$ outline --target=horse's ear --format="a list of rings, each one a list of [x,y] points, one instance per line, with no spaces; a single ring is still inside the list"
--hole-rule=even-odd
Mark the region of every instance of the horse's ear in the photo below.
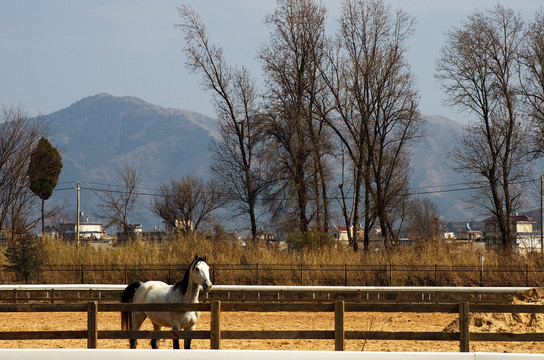
[[[206,262],[207,262],[207,256],[205,255],[201,258]]]
[[[199,258],[198,254],[196,254],[193,261],[195,261],[199,259]]]

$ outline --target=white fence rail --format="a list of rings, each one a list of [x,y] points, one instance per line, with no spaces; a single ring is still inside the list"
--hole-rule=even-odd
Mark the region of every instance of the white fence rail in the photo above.
[[[252,285],[214,285],[211,292],[245,291],[250,292],[306,292],[311,293],[315,292],[358,293],[362,292],[379,293],[387,294],[408,292],[413,293],[456,293],[479,294],[516,294],[531,289],[531,287],[442,287],[422,286],[418,287],[398,286],[386,287],[388,286],[276,286],[272,285],[268,286]],[[108,284],[36,284],[34,285],[0,285],[0,291],[11,291],[15,290],[22,291],[113,291],[122,291],[128,285],[122,284],[112,285]]]
[[[490,360],[494,359],[503,360],[544,360],[544,355],[538,354],[473,353],[432,353],[410,352],[343,352],[321,351],[288,351],[256,350],[156,350],[95,349],[1,349],[0,354],[0,359],[5,360],[70,360],[74,359],[83,360],[146,360],[157,358],[164,360],[200,360],[205,359],[216,360],[244,360],[248,359],[273,360],[280,358],[284,360],[358,360],[362,359],[369,360],[395,360],[399,359],[408,360]]]
[[[466,297],[487,295],[492,296],[510,296],[531,289],[530,287],[438,287],[422,286],[418,287],[396,286],[391,287],[383,286],[270,286],[248,285],[214,285],[210,292],[202,295],[204,299],[235,300],[240,301],[265,299],[274,301],[287,299],[296,300],[297,296],[301,297],[304,301],[313,300],[329,301],[338,296],[355,296],[360,300],[381,300],[387,295],[402,295],[410,294],[417,297],[422,301],[436,301],[443,295],[454,295]],[[124,290],[125,284],[112,285],[108,284],[37,284],[35,285],[0,285],[0,294],[13,294],[12,299],[23,302],[25,298],[32,299],[32,293],[40,292],[45,293],[45,299],[53,300],[59,293],[68,292],[80,292],[95,293],[95,298],[100,299],[109,292],[119,292]],[[3,300],[9,300],[10,296],[3,296]]]

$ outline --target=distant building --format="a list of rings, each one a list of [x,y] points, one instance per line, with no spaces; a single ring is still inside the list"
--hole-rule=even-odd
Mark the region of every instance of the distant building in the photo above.
[[[478,230],[465,230],[461,231],[458,231],[456,235],[456,239],[459,240],[478,241],[482,239],[483,239],[483,232]]]
[[[328,227],[328,232],[334,239],[336,241],[341,244],[348,246],[349,245],[348,240],[348,227],[344,226],[333,225]],[[310,226],[309,229],[312,231],[317,230],[320,228],[316,226]],[[360,237],[363,232],[363,230],[359,229],[358,234]],[[353,227],[350,227],[349,231],[353,236]]]
[[[536,222],[531,218],[526,215],[521,215],[515,214],[511,219],[513,235],[514,235],[513,244],[520,252],[540,251],[540,238],[534,233],[533,228]],[[498,227],[498,222],[496,216],[494,216],[484,220],[485,226],[485,239],[487,247],[491,249],[498,249],[502,248],[502,244]]]
[[[165,228],[165,232],[169,234],[171,234],[175,233],[179,231],[190,233],[190,232],[194,232],[194,222],[191,220],[183,221],[185,220],[180,220],[176,219],[175,222],[175,226],[172,226],[172,224],[166,221],[163,221]]]
[[[133,234],[138,235],[142,235],[143,231],[143,228],[141,224],[128,224],[129,228]]]
[[[79,236],[80,240],[99,240],[105,236],[105,232],[102,227],[102,223],[94,222],[80,222],[79,227]],[[64,223],[60,224],[59,236],[66,240],[70,240],[75,241],[77,238],[76,234],[76,230],[77,224],[72,222],[70,223]]]
[[[453,234],[455,235],[461,231],[465,231],[469,229],[473,231],[484,231],[485,223],[478,221],[468,221],[470,222],[462,221],[441,221],[439,224],[440,229],[445,233]]]

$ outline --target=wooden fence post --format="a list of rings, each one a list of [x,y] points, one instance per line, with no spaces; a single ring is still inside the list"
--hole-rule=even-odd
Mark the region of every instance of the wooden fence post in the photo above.
[[[97,314],[98,310],[97,301],[87,303],[88,326],[87,324],[88,330],[87,348],[93,348],[93,349],[97,347]]]
[[[460,352],[469,352],[470,344],[469,316],[469,303],[465,302],[459,304],[459,322],[460,344]]]
[[[344,328],[344,311],[345,307],[344,305],[344,301],[336,301],[335,304],[335,351],[344,351],[344,339],[345,335]]]
[[[210,335],[210,349],[220,349],[220,336],[221,338],[220,331],[220,301],[211,301],[211,312]]]

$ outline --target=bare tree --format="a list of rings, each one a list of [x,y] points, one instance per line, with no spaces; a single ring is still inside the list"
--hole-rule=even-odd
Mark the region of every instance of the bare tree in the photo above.
[[[437,205],[430,200],[425,198],[423,199],[416,198],[411,201],[407,208],[406,231],[411,239],[415,240],[416,242],[429,241],[435,239],[437,232],[437,220],[439,216],[439,211]]]
[[[221,189],[215,181],[211,180],[206,183],[200,178],[191,176],[186,176],[179,179],[171,179],[169,184],[165,183],[161,185],[161,197],[153,201],[152,210],[168,224],[172,228],[186,235],[196,232],[204,222],[209,222],[213,212],[225,205],[226,199]]]
[[[537,156],[541,156],[544,152],[544,9],[540,9],[535,15],[534,21],[529,25],[525,41],[521,53],[520,59],[522,75],[522,93],[528,104],[527,112],[529,116],[533,121],[532,131],[534,132],[534,145],[532,150]]]
[[[124,240],[129,239],[134,236],[133,232],[129,225],[129,218],[133,213],[138,200],[138,194],[137,189],[141,182],[140,176],[141,174],[141,169],[138,169],[127,161],[119,169],[117,175],[122,184],[120,188],[114,189],[109,185],[107,190],[101,189],[92,189],[93,193],[97,196],[100,202],[97,206],[97,212],[94,214],[100,219],[105,221],[105,227],[116,227],[122,234]]]
[[[329,52],[329,61],[323,72],[335,102],[335,116],[331,116],[330,125],[341,141],[350,161],[352,197],[351,215],[344,218],[353,222],[348,227],[353,226],[357,234],[360,201],[364,197],[364,247],[368,250],[370,230],[375,220],[379,223],[385,243],[393,242],[397,236],[393,226],[394,213],[407,195],[409,172],[409,158],[408,147],[418,135],[420,118],[417,108],[419,99],[412,74],[404,56],[406,51],[406,42],[413,32],[414,19],[400,9],[395,11],[382,1],[347,0],[343,2],[338,34]],[[357,240],[349,238],[353,249],[357,251]],[[342,186],[341,192],[345,204],[347,195]]]
[[[40,138],[47,135],[47,127],[38,120],[28,118],[28,114],[20,107],[11,107],[3,106],[0,119],[0,229],[7,228],[12,235],[19,234],[26,234],[38,219],[30,219],[32,209],[35,203],[35,198],[29,188],[29,184],[26,172],[28,167],[32,150]]]
[[[267,150],[268,159],[275,182],[275,191],[270,198],[276,209],[281,209],[282,214],[292,227],[293,221],[297,224],[300,231],[306,232],[309,224],[315,214],[320,225],[326,228],[329,216],[327,190],[328,177],[327,172],[326,155],[330,145],[324,124],[324,120],[327,115],[326,98],[326,90],[319,73],[320,64],[323,60],[324,52],[325,9],[321,2],[310,0],[278,0],[274,12],[268,15],[265,21],[271,30],[269,42],[263,46],[258,57],[261,61],[266,83],[266,90],[265,130],[268,137]],[[310,205],[316,210],[311,212]]]
[[[451,155],[457,169],[464,173],[469,182],[476,188],[470,201],[497,218],[502,246],[507,250],[511,249],[514,236],[511,224],[511,217],[518,207],[522,189],[521,181],[525,176],[526,135],[519,98],[520,90],[518,67],[516,62],[525,32],[519,15],[509,8],[498,5],[488,11],[475,11],[460,27],[455,27],[447,33],[447,39],[437,63],[435,76],[440,82],[448,98],[448,103],[470,113],[475,118],[467,127],[465,133]]]
[[[218,181],[224,184],[229,196],[237,206],[237,215],[249,216],[252,238],[256,239],[257,233],[258,209],[258,197],[266,188],[268,183],[265,179],[263,163],[259,160],[258,153],[262,143],[261,127],[259,123],[259,105],[257,90],[254,80],[245,68],[238,69],[228,66],[223,58],[222,49],[211,44],[205,26],[197,13],[188,6],[180,6],[178,12],[183,21],[179,26],[185,36],[186,46],[184,50],[187,56],[186,64],[189,70],[202,74],[201,83],[204,89],[212,91],[212,100],[219,122],[218,121],[220,139],[212,142],[211,147],[213,158],[212,170]]]

